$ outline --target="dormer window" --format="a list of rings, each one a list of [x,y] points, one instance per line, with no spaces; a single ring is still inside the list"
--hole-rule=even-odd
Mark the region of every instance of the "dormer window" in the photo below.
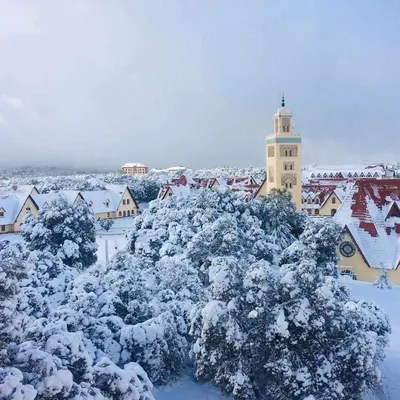
[[[4,217],[5,213],[5,210],[4,209],[0,209],[0,217]]]
[[[110,201],[108,200],[107,199],[105,203],[104,203],[107,208],[110,206]]]

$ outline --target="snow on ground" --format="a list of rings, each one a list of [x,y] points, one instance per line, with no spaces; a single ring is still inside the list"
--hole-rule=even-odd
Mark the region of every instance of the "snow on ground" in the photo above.
[[[207,384],[202,384],[194,382],[190,377],[186,376],[177,382],[171,385],[166,386],[155,389],[154,396],[156,400],[227,400],[232,398],[223,396],[220,392],[211,385]]]
[[[400,312],[400,286],[395,286],[391,289],[379,289],[371,284],[357,281],[346,281],[354,296],[360,298],[373,301],[388,314],[390,319],[392,328],[391,341],[387,350],[387,355],[381,367],[382,377],[382,388],[374,391],[366,396],[364,400],[395,400],[400,398]]]
[[[105,233],[96,235],[96,241],[98,245],[97,255],[98,257],[98,262],[105,263],[110,260],[112,256],[114,256],[117,252],[122,250],[126,247],[127,243],[126,235],[122,232],[123,233]]]

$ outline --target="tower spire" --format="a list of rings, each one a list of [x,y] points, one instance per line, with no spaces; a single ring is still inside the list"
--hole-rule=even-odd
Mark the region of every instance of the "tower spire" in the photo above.
[[[282,97],[281,106],[284,107],[285,107],[285,101],[284,94],[283,92]]]

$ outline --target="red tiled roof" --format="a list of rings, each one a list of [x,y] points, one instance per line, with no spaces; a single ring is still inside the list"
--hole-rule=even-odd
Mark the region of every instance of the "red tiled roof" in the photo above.
[[[397,268],[400,258],[400,179],[364,179],[356,181],[353,187],[336,214],[334,219],[343,226],[347,228],[356,242],[368,264],[373,267],[380,267],[384,264],[386,268]]]

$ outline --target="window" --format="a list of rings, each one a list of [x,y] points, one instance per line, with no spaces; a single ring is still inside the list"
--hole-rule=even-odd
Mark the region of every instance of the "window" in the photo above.
[[[172,196],[172,192],[171,191],[168,195],[170,198]]]
[[[308,204],[311,204],[312,203],[312,199],[310,198],[308,198],[307,201]]]
[[[315,215],[319,215],[319,209],[315,209],[314,213]]]
[[[0,211],[0,217],[4,217],[4,211]]]
[[[290,164],[290,170],[293,170],[293,164]]]
[[[292,154],[292,150],[289,150],[289,155],[291,158]]]
[[[311,215],[312,210],[311,209],[307,209],[308,215]]]
[[[292,183],[289,183],[289,188],[292,188]]]
[[[127,216],[130,216],[130,210],[127,210]]]
[[[336,197],[332,197],[332,204],[336,204]]]
[[[30,207],[26,207],[26,211],[31,211],[31,208]]]
[[[335,209],[331,209],[331,216],[333,217],[336,213],[337,210]]]
[[[107,215],[108,219],[110,217],[110,213],[108,211]]]
[[[121,218],[122,214],[122,213],[123,212],[119,211],[119,215]]]
[[[5,226],[3,225],[1,225],[1,231],[4,232],[5,230]]]
[[[134,208],[131,212],[132,215],[135,215],[135,211]]]
[[[126,204],[130,204],[130,199],[127,199],[126,202]]]
[[[346,241],[345,241],[341,243],[339,249],[341,254],[345,257],[351,257],[355,254],[356,250],[354,245],[353,244],[353,243]]]
[[[126,200],[124,198],[122,202],[123,204],[124,206],[126,204]]]
[[[126,215],[126,211],[124,209],[123,214],[124,218]]]
[[[287,158],[288,154],[288,151],[286,149],[285,151],[285,155]]]
[[[285,163],[284,168],[284,170],[287,170],[287,165]]]

